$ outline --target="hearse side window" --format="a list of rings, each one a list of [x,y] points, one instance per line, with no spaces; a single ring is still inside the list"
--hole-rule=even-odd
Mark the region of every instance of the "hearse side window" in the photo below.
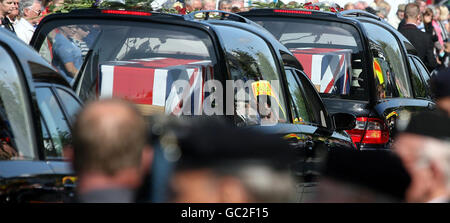
[[[66,91],[60,88],[55,88],[57,93],[61,99],[61,101],[65,108],[69,119],[72,124],[75,120],[75,117],[76,115],[79,111],[81,107],[80,103],[70,94]]]
[[[428,89],[428,94],[431,94],[430,77],[429,73],[427,69],[423,63],[417,58],[416,57],[412,57],[413,61],[414,61],[417,68],[419,72],[423,79],[427,89]]]
[[[218,26],[217,29],[223,38],[226,52],[226,62],[230,71],[232,80],[236,81],[239,80],[246,84],[245,93],[243,89],[237,89],[235,100],[235,110],[238,116],[242,117],[242,121],[244,125],[263,124],[274,124],[280,122],[287,122],[287,112],[283,95],[281,90],[280,71],[276,64],[276,57],[271,50],[266,42],[260,37],[252,33],[231,27],[225,26]],[[241,99],[238,95],[245,95],[246,101]]]
[[[411,92],[411,87],[410,85],[407,71],[408,71],[406,64],[402,56],[403,54],[402,49],[397,40],[389,31],[377,25],[367,22],[363,22],[364,27],[365,27],[369,37],[375,43],[370,45],[372,45],[372,50],[374,44],[381,48],[375,52],[377,53],[372,52],[372,56],[375,58],[380,58],[384,61],[388,63],[385,72],[387,76],[391,82],[398,92],[398,97],[412,97]],[[375,72],[376,66],[374,61],[374,72]],[[375,76],[378,74],[374,73]],[[389,70],[389,74],[387,73]]]
[[[33,146],[34,144],[32,139],[33,135],[31,131],[30,112],[29,102],[26,98],[24,84],[14,61],[7,51],[2,47],[0,45],[0,129],[0,160],[11,160],[15,159],[26,160],[33,160],[36,156]]]
[[[307,107],[306,102],[305,96],[301,85],[299,83],[297,78],[295,78],[295,74],[290,69],[286,69],[286,74],[288,86],[290,94],[290,97],[292,105],[292,109],[294,117],[294,123],[310,123],[311,121],[310,117],[310,113]]]
[[[36,93],[39,107],[47,128],[50,135],[49,138],[51,138],[54,148],[50,147],[47,139],[44,138],[44,145],[48,144],[44,153],[47,159],[61,159],[63,154],[63,148],[70,143],[71,137],[71,132],[66,118],[55,96],[52,92],[50,88],[44,87],[36,88]]]
[[[412,59],[409,56],[409,59],[411,67],[412,74],[411,79],[412,77],[413,88],[415,95],[416,98],[427,98],[427,91],[426,86],[421,77],[421,76]]]
[[[331,120],[329,120],[327,111],[325,109],[322,103],[320,103],[320,98],[316,91],[313,87],[311,83],[303,73],[297,70],[296,69],[297,78],[299,79],[302,86],[305,91],[307,102],[308,107],[311,109],[311,114],[313,115],[313,119],[315,123],[316,123],[320,126],[327,127],[331,127]]]
[[[56,151],[51,135],[45,122],[43,118],[41,116],[41,127],[43,139],[44,153],[47,157],[57,157],[61,155]]]

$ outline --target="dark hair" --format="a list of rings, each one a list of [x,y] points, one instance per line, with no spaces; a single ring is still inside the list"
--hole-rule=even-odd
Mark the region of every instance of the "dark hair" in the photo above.
[[[432,9],[428,8],[426,8],[423,14],[425,16],[431,16],[429,15],[433,16],[434,14]]]

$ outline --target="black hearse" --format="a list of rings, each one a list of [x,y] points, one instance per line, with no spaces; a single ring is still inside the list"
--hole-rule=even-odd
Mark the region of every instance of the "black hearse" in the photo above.
[[[365,11],[355,10],[331,12],[307,9],[255,9],[239,14],[261,25],[269,31],[283,44],[287,47],[302,64],[305,72],[319,92],[327,108],[330,113],[344,112],[354,114],[357,118],[355,129],[347,131],[351,136],[356,146],[361,150],[388,149],[396,132],[398,120],[407,119],[413,111],[434,109],[435,104],[432,100],[429,85],[429,73],[416,54],[415,49],[409,41],[395,29],[380,18]]]

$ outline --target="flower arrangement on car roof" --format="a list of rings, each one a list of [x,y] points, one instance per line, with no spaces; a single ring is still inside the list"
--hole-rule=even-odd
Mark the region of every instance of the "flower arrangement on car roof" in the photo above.
[[[74,9],[93,8],[102,8],[115,9],[132,10],[153,11],[152,4],[153,0],[102,0],[65,0],[63,6],[57,7],[51,6],[50,11],[55,12],[68,12]],[[267,3],[261,2],[252,2],[251,8],[271,8],[294,9],[302,9],[324,11],[334,12],[339,11],[343,11],[342,7],[335,3],[324,2],[316,3],[299,3],[292,1],[286,4],[279,0],[276,2]],[[185,14],[190,13],[186,9],[181,2],[178,1],[173,4],[172,8],[162,8],[158,11],[165,13],[180,14]]]
[[[253,2],[251,8],[273,8],[294,9],[305,9],[310,10],[325,11],[332,12],[343,11],[343,8],[338,5],[339,4],[334,3],[324,2],[314,3],[310,2],[306,3],[298,3],[294,1],[292,1],[286,4],[281,1],[277,1],[277,2],[266,3],[260,2]]]
[[[61,12],[65,13],[75,9],[98,8],[116,9],[133,10],[152,11],[151,5],[152,0],[123,0],[109,1],[103,0],[105,1],[97,0],[65,0],[63,5],[59,7],[51,6],[49,11],[54,12]]]

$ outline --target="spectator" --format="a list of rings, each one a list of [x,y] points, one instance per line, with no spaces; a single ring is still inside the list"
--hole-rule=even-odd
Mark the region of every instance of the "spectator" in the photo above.
[[[376,15],[383,19],[387,19],[387,17],[390,11],[390,7],[391,8],[389,4],[383,0],[374,0],[369,6],[377,11]]]
[[[447,35],[447,33],[442,29],[446,29],[442,27],[441,28],[440,19],[441,11],[439,7],[435,7],[431,6],[429,8],[431,9],[433,13],[433,17],[432,24],[438,36],[439,43],[441,44],[442,48],[445,42],[448,40]],[[443,50],[443,48],[441,50],[442,52]]]
[[[71,40],[72,35],[74,35],[74,31],[71,27],[67,26],[63,26],[59,28],[59,32],[55,35],[52,52],[53,50],[53,58],[52,63],[61,73],[65,75],[70,83],[78,73],[83,61],[81,49]]]
[[[177,147],[181,156],[178,161],[170,183],[174,198],[170,201],[195,203],[202,202],[224,203],[273,202],[295,202],[295,181],[288,167],[293,159],[292,152],[286,142],[277,136],[270,136],[247,129],[237,128],[215,121],[208,120],[201,122],[196,122],[194,126],[190,127],[179,133],[178,143]]]
[[[405,9],[405,25],[399,27],[399,31],[411,42],[416,49],[419,57],[425,64],[430,71],[434,70],[437,66],[436,59],[433,52],[434,44],[431,38],[433,38],[426,33],[419,30],[417,26],[420,24],[420,13],[419,6],[414,3],[408,3]]]
[[[231,1],[232,3],[232,11],[234,12],[238,12],[244,8],[244,0],[233,0]]]
[[[437,23],[433,18],[434,18],[434,13],[432,8],[426,8],[426,9],[423,15],[423,21],[421,25],[419,25],[419,29],[420,29],[424,32],[428,33],[432,38],[433,44],[434,44],[434,48],[433,52],[435,56],[436,57],[439,53],[443,51],[443,40],[441,35],[441,31],[438,24]]]
[[[411,180],[409,175],[399,158],[390,152],[386,151],[351,151],[347,150],[341,151],[330,151],[326,160],[322,176],[319,183],[319,188],[312,201],[314,202],[351,203],[401,202],[405,201],[405,194]]]
[[[21,18],[20,18],[18,22],[14,27],[16,31],[17,36],[26,43],[29,44],[35,30],[35,27],[38,23],[40,19],[41,10],[42,6],[39,0],[22,0],[19,8]]]
[[[396,137],[393,147],[394,152],[399,155],[406,168],[411,176],[411,183],[406,193],[406,202],[448,202],[449,198],[450,178],[450,145],[447,140],[450,138],[450,118],[436,112],[428,112],[414,115],[410,120],[407,128]]]
[[[71,37],[71,39],[81,51],[82,60],[83,62],[89,50],[89,48],[85,40],[86,37],[87,39],[88,34],[90,34],[88,26],[78,25],[76,26],[72,26],[73,33]],[[96,37],[91,37],[94,38]]]
[[[203,5],[203,10],[216,10],[216,0],[204,0]]]
[[[434,100],[435,101],[438,108],[444,112],[450,117],[450,69],[443,69],[439,71],[434,75],[433,75],[430,81],[431,88]]]
[[[439,8],[440,14],[439,18],[437,20],[442,31],[442,36],[444,40],[445,41],[443,42],[448,41],[449,35],[449,28],[450,28],[448,20],[449,12],[448,8],[445,6],[440,6]]]
[[[366,10],[366,9],[368,6],[367,2],[363,1],[359,1],[354,4],[355,5],[355,9],[360,10]]]
[[[200,0],[188,0],[185,2],[187,11],[191,12],[194,11],[201,10],[203,8],[202,1]]]
[[[236,6],[232,6],[231,12],[233,13],[237,13],[240,12],[240,8]]]
[[[444,51],[440,53],[439,58],[440,64],[440,68],[448,68],[450,64],[450,42],[445,42],[444,45]]]
[[[15,4],[14,0],[0,0],[0,23],[1,27],[3,27],[15,33],[14,27],[13,26],[9,19],[8,20],[7,15],[9,15],[14,10]]]
[[[79,202],[86,203],[122,203],[135,202],[135,193],[137,188],[141,185],[143,176],[147,173],[150,167],[152,156],[152,151],[147,142],[147,129],[145,121],[136,108],[131,103],[116,99],[109,99],[90,103],[81,111],[74,125],[73,136],[73,150],[66,149],[66,153],[69,159],[73,158],[73,167],[78,177],[77,196]]]
[[[421,0],[416,0],[415,3],[419,6],[420,14],[423,14],[425,12],[427,5],[425,1]]]
[[[7,17],[12,25],[14,26],[15,25],[18,23],[18,19],[17,19],[19,15],[19,0],[13,0],[13,9],[10,14],[7,15]]]
[[[355,8],[354,4],[350,2],[344,5],[344,10],[354,10]]]
[[[232,6],[231,1],[227,0],[221,0],[219,6],[219,10],[230,12],[231,12],[232,8]]]
[[[396,16],[389,20],[389,23],[396,29],[398,29],[401,21],[404,20],[404,13],[406,5],[404,4],[399,4],[398,7],[398,9],[396,13]]]

